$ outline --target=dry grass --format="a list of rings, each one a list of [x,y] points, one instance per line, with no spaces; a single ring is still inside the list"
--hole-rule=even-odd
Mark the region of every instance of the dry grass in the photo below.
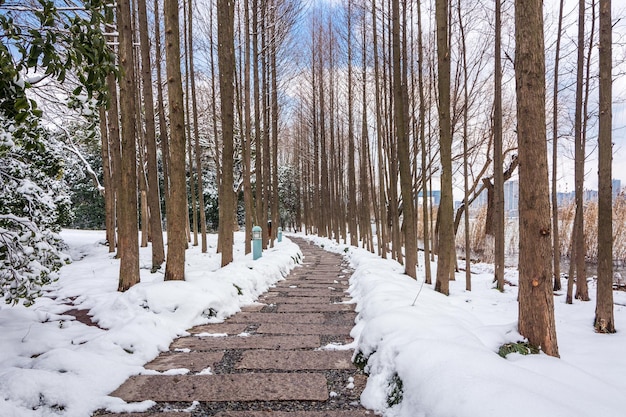
[[[615,201],[613,207],[613,260],[620,264],[626,264],[626,195],[620,195]],[[470,221],[470,245],[472,253],[489,262],[493,255],[493,244],[492,239],[487,238],[485,234],[486,207],[482,207]],[[584,230],[587,261],[594,263],[598,260],[597,232],[597,223],[598,211],[597,202],[587,202],[584,207]],[[571,252],[571,237],[576,205],[572,203],[559,209],[559,235],[561,254],[565,257],[569,257]],[[508,254],[517,253],[519,244],[518,221],[515,217],[505,221],[506,249]],[[461,251],[465,251],[464,223],[462,219],[456,238],[456,247]],[[423,235],[423,226],[420,220],[418,232],[421,239]]]

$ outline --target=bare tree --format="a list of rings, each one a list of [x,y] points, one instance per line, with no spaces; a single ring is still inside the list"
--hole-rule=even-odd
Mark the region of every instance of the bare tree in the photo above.
[[[599,174],[598,178],[599,188],[598,229],[598,275],[596,309],[595,313],[594,326],[597,332],[604,333],[615,333],[615,328],[613,306],[613,258],[612,195],[612,55],[612,33],[611,0],[600,0],[600,10],[599,77],[600,81],[599,98]]]
[[[543,12],[541,0],[516,0],[515,5],[515,39],[516,43],[515,62],[519,155],[519,182],[520,186],[519,213],[520,246],[519,251],[519,313],[518,328],[520,333],[528,339],[530,344],[539,347],[548,355],[558,356],[558,349],[554,316],[554,302],[552,294],[552,274],[550,230],[551,226],[548,178],[545,114],[545,65],[543,27]]]
[[[117,3],[117,19],[119,38],[119,60],[122,72],[120,83],[121,144],[121,171],[120,186],[118,191],[119,199],[118,221],[119,229],[119,245],[120,269],[118,291],[125,291],[140,281],[139,270],[139,254],[137,210],[138,206],[137,195],[136,146],[136,128],[135,112],[136,106],[135,95],[137,91],[134,76],[135,62],[133,52],[133,45],[130,1],[122,0]]]
[[[139,34],[140,38],[142,94],[145,116],[145,141],[147,165],[147,183],[148,191],[147,195],[149,210],[149,218],[152,243],[152,270],[157,271],[165,259],[160,201],[160,194],[157,167],[157,153],[155,119],[153,96],[151,59],[150,55],[151,49],[148,37],[148,26],[146,0],[138,0],[138,6]]]
[[[217,0],[218,17],[218,57],[222,127],[222,141],[223,145],[222,158],[222,180],[220,186],[220,203],[223,207],[222,211],[223,215],[219,220],[220,224],[219,231],[222,236],[222,266],[229,264],[233,258],[233,218],[236,206],[235,195],[233,188],[234,117],[234,76],[235,64],[234,41],[234,0]]]
[[[185,127],[180,54],[180,42],[179,9],[178,0],[165,0],[164,7],[166,55],[166,63],[170,127],[169,144],[170,157],[169,174],[170,181],[167,232],[168,245],[165,280],[185,280],[185,252],[187,245],[186,233],[188,222],[186,182],[185,173]]]
[[[441,197],[437,222],[439,226],[438,264],[437,271],[436,291],[449,295],[449,278],[454,272],[454,263],[455,251],[453,219],[452,170],[452,138],[450,116],[450,59],[448,29],[448,0],[436,0],[437,47],[438,69],[439,129],[439,143],[442,173],[441,174]]]

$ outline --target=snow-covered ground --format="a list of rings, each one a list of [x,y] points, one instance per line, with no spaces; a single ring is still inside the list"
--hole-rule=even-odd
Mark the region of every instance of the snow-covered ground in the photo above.
[[[202,254],[199,247],[188,249],[186,259],[186,282],[163,282],[163,271],[150,274],[151,253],[149,248],[140,249],[141,283],[122,294],[116,291],[119,264],[102,244],[104,232],[65,230],[61,235],[69,245],[73,263],[61,269],[59,281],[49,287],[49,291],[31,307],[0,305],[0,417],[88,417],[95,409],[106,408],[112,411],[142,410],[151,406],[149,402],[129,405],[108,395],[131,375],[144,372],[143,365],[167,349],[174,338],[186,334],[186,330],[195,325],[211,322],[218,322],[240,310],[241,306],[252,303],[273,284],[284,277],[296,264],[301,254],[297,245],[285,240],[263,254],[259,260],[253,261],[250,255],[244,257],[243,234],[235,234],[235,262],[220,270],[220,256],[215,254],[216,235],[209,236],[209,253]],[[86,309],[101,328],[85,325],[62,313],[72,308]]]
[[[418,417],[535,416],[565,417],[626,416],[626,331],[626,293],[615,291],[615,319],[618,333],[611,335],[596,334],[593,329],[595,285],[590,283],[591,301],[566,305],[564,293],[555,297],[556,324],[561,358],[557,359],[543,354],[531,355],[509,354],[505,360],[497,354],[499,347],[505,343],[523,340],[516,329],[517,315],[517,287],[507,285],[503,294],[493,288],[493,267],[485,264],[473,265],[472,292],[465,291],[465,273],[457,274],[457,281],[451,282],[450,297],[436,293],[431,285],[422,285],[424,270],[420,268],[417,281],[403,274],[403,267],[394,261],[382,259],[364,250],[337,244],[327,239],[315,238],[316,243],[331,251],[347,254],[355,271],[351,279],[351,293],[357,303],[358,319],[352,335],[356,340],[357,350],[369,357],[366,370],[370,373],[366,389],[361,398],[364,405],[375,410],[382,410],[386,416]],[[390,408],[386,405],[391,383],[396,374],[402,382],[403,402]],[[517,270],[507,270],[505,279],[514,285],[518,282]],[[433,277],[437,267],[433,262]]]
[[[370,358],[367,365],[370,377],[362,398],[363,404],[388,416],[417,417],[556,416],[626,416],[626,332],[620,331],[626,324],[626,293],[615,292],[615,318],[619,333],[610,336],[593,333],[594,301],[565,306],[563,295],[555,297],[557,328],[561,360],[542,355],[509,354],[505,360],[496,353],[503,343],[517,341],[517,287],[508,285],[504,294],[494,290],[489,265],[474,265],[473,292],[465,292],[463,273],[451,285],[451,295],[446,297],[434,292],[432,287],[404,276],[400,265],[357,248],[336,244],[327,239],[313,238],[326,249],[347,255],[356,270],[351,279],[351,291],[360,313],[352,333],[357,349]],[[187,282],[163,282],[163,273],[150,274],[150,249],[141,249],[142,282],[124,293],[117,293],[118,263],[101,243],[104,232],[64,231],[62,235],[70,246],[74,263],[61,269],[61,278],[32,308],[0,306],[0,417],[85,417],[100,407],[114,411],[147,409],[150,403],[128,404],[107,395],[130,375],[145,372],[142,365],[168,348],[171,341],[193,325],[222,320],[253,300],[292,269],[300,255],[298,247],[286,239],[255,262],[243,254],[243,235],[236,234],[235,262],[220,270],[220,257],[213,252],[217,237],[211,235],[209,253],[203,255],[196,246],[187,251]],[[402,382],[403,402],[390,408],[386,405],[389,387],[396,374]],[[71,308],[87,309],[101,328],[84,325],[63,313]],[[517,272],[510,270],[505,278],[513,284],[517,282]]]

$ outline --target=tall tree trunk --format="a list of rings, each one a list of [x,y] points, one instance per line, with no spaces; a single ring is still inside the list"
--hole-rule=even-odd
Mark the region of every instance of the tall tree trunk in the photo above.
[[[432,284],[432,277],[430,257],[430,247],[428,190],[427,181],[427,158],[426,145],[425,124],[426,108],[423,75],[424,67],[423,62],[424,56],[423,52],[421,3],[417,1],[418,54],[418,80],[419,98],[420,102],[419,109],[420,140],[421,152],[422,207],[423,211],[422,219],[423,223],[424,266],[425,268],[425,283]]]
[[[378,187],[379,193],[378,202],[379,222],[377,226],[377,237],[379,249],[379,255],[383,258],[387,258],[388,248],[388,231],[386,201],[387,202],[384,169],[384,155],[382,145],[384,136],[384,132],[382,114],[383,110],[382,107],[380,85],[380,69],[378,47],[377,12],[376,1],[372,0],[372,19],[374,78],[376,113],[377,146],[378,168]]]
[[[361,195],[360,208],[360,217],[361,235],[363,239],[363,246],[373,253],[372,229],[370,220],[371,214],[369,188],[372,181],[370,175],[370,165],[368,123],[367,104],[367,59],[366,49],[367,51],[366,37],[367,31],[365,17],[365,13],[363,11],[362,23],[362,108],[360,157],[360,168],[359,166]]]
[[[185,252],[187,245],[186,233],[188,222],[187,200],[185,170],[185,123],[180,56],[180,36],[178,0],[165,0],[164,5],[166,56],[166,64],[170,128],[169,144],[170,156],[170,187],[167,220],[168,231],[167,236],[168,244],[165,280],[185,280]]]
[[[148,26],[146,0],[138,0],[139,33],[141,46],[141,76],[143,87],[142,91],[145,113],[145,139],[147,166],[147,179],[149,216],[152,244],[152,271],[159,269],[165,258],[160,201],[160,194],[157,163],[157,151],[154,106],[152,80],[151,53],[150,43],[148,37]]]
[[[115,248],[116,237],[115,232],[115,189],[113,181],[112,166],[112,162],[110,156],[110,140],[108,132],[109,126],[109,122],[107,119],[107,110],[102,106],[99,110],[99,118],[101,138],[101,145],[103,172],[103,180],[105,207],[105,215],[106,237],[107,243],[109,247],[109,252],[113,252]]]
[[[410,151],[407,127],[408,110],[406,106],[406,86],[403,81],[401,62],[407,62],[401,53],[400,29],[401,31],[399,0],[392,0],[392,50],[393,64],[394,116],[398,149],[397,153],[398,157],[403,211],[403,221],[405,256],[405,273],[411,277],[416,279],[417,249],[417,233],[415,225],[415,217],[412,179],[409,156]],[[402,24],[402,30],[406,30],[406,26]]]
[[[573,234],[576,238],[573,244],[571,261],[576,267],[576,297],[588,302],[585,265],[585,245],[583,207],[584,166],[585,150],[583,139],[583,113],[582,109],[583,105],[583,82],[584,60],[584,46],[585,38],[584,34],[585,14],[585,0],[579,0],[578,29],[578,49],[576,85],[574,139],[575,155],[575,198],[576,208],[573,228],[577,229],[575,234]]]
[[[121,260],[119,276],[118,291],[125,291],[140,281],[139,270],[139,252],[137,211],[138,207],[137,194],[136,139],[135,111],[136,107],[135,98],[136,87],[134,76],[134,60],[130,1],[120,0],[117,5],[117,18],[119,38],[119,60],[122,72],[120,83],[121,144],[121,173],[119,193],[119,256]]]
[[[596,305],[594,324],[596,331],[600,333],[615,333],[615,329],[613,305],[613,246],[612,206],[612,46],[611,0],[600,0],[600,9],[599,24],[600,28],[599,51],[599,135],[598,139],[599,159],[599,171],[598,182],[599,186],[598,211],[598,275]]]
[[[455,252],[453,217],[452,172],[452,136],[450,123],[450,61],[448,31],[448,0],[436,0],[437,43],[438,73],[439,121],[440,154],[442,171],[441,176],[441,196],[437,220],[439,227],[439,234],[437,278],[435,290],[448,296],[450,277],[454,272],[453,256]]]
[[[558,356],[558,348],[554,316],[554,302],[552,292],[552,274],[550,230],[551,226],[548,177],[545,114],[545,66],[543,30],[543,10],[541,0],[516,0],[515,5],[515,39],[516,43],[515,66],[518,132],[519,166],[519,217],[520,242],[519,255],[519,315],[518,328],[520,333],[528,339],[530,344],[539,347],[548,355]]]
[[[242,151],[244,176],[243,180],[245,215],[245,254],[251,253],[251,238],[255,215],[254,211],[252,190],[251,183],[251,149],[252,137],[250,83],[250,55],[251,51],[250,38],[250,21],[249,0],[243,0],[244,8],[244,18],[242,23],[244,26],[244,101],[244,130],[242,147]]]
[[[220,189],[221,193],[220,200],[223,207],[223,214],[220,218],[220,231],[223,235],[222,240],[222,258],[221,265],[225,266],[233,261],[233,218],[236,207],[235,195],[233,188],[234,116],[234,72],[235,66],[234,43],[234,0],[218,0],[217,4],[218,14],[218,56],[222,125],[223,144],[222,161],[222,180]]]
[[[107,77],[107,87],[110,98],[109,101],[109,108],[107,109],[108,133],[110,146],[111,172],[113,186],[112,190],[114,194],[114,203],[112,215],[114,225],[119,224],[118,214],[120,213],[119,188],[121,184],[121,143],[119,119],[118,87],[114,75],[110,73]],[[114,234],[114,240],[109,242],[109,252],[114,252],[116,247],[118,250],[116,254],[116,258],[120,257],[119,248],[119,239],[116,239]]]
[[[191,76],[190,69],[190,55],[189,20],[191,9],[191,0],[183,0],[183,35],[185,60],[184,64],[185,70],[185,78],[184,99],[185,107],[184,111],[185,115],[185,126],[189,175],[189,189],[191,200],[191,219],[188,220],[188,241],[191,242],[191,232],[193,232],[193,246],[198,246],[198,212],[196,183],[194,173],[194,163],[192,135],[191,131],[192,123],[191,119],[190,94],[190,80]]]
[[[159,123],[159,133],[161,145],[162,156],[163,184],[165,200],[165,212],[168,213],[170,189],[169,185],[170,181],[169,168],[170,163],[169,140],[163,94],[162,71],[162,55],[159,10],[159,0],[154,0],[154,7],[155,45],[155,55],[157,83],[157,100]]]
[[[494,280],[499,291],[504,291],[505,229],[504,185],[503,168],[503,157],[502,153],[503,143],[502,121],[503,117],[502,110],[502,79],[501,56],[501,0],[496,0],[495,17],[496,22],[495,27],[495,50],[494,83],[494,156],[493,160],[494,172],[494,195],[493,206],[494,210],[493,214],[494,236]],[[466,206],[467,211],[470,208]]]
[[[552,223],[553,231],[552,235],[554,279],[553,290],[557,291],[561,290],[561,275],[560,268],[561,254],[559,236],[559,212],[557,190],[557,186],[558,180],[557,176],[558,148],[558,103],[559,81],[560,49],[562,34],[564,0],[560,0],[556,45],[554,71],[553,95],[552,146],[552,176],[551,180],[552,214]]]
[[[193,119],[194,143],[194,147],[195,163],[197,179],[199,218],[201,237],[201,249],[202,253],[206,253],[208,249],[207,244],[206,214],[205,210],[204,193],[204,185],[202,163],[202,152],[200,144],[198,116],[198,110],[196,92],[195,75],[193,37],[193,0],[190,0],[190,6],[188,12],[188,21],[189,41],[188,45],[191,94]]]
[[[275,2],[272,6],[270,18],[270,26],[271,46],[269,49],[270,55],[269,60],[271,84],[271,126],[272,130],[271,143],[271,195],[268,194],[268,198],[271,198],[270,214],[273,226],[272,229],[271,244],[272,248],[277,235],[278,227],[280,226],[279,215],[278,169],[278,131],[279,121],[277,67],[277,51],[278,47],[277,42],[277,27],[276,6]]]
[[[469,176],[468,169],[469,161],[468,148],[469,98],[468,90],[467,51],[465,35],[465,30],[462,13],[461,1],[459,0],[457,4],[457,8],[461,41],[462,57],[463,85],[464,104],[463,107],[463,161],[464,183],[464,226],[465,256],[465,266],[466,290],[471,292],[471,258],[470,235],[469,206]],[[498,45],[499,47],[499,29],[498,25],[499,21],[499,0],[496,1],[496,69],[499,61]]]
[[[353,77],[352,56],[352,43],[351,39],[352,33],[352,0],[348,0],[347,8],[347,54],[348,76],[347,80],[348,104],[348,153],[347,157],[348,169],[348,229],[350,236],[350,244],[353,246],[358,246],[359,237],[357,227],[357,216],[353,215],[357,212],[357,192],[356,185],[354,131],[353,100],[353,90],[352,81]]]

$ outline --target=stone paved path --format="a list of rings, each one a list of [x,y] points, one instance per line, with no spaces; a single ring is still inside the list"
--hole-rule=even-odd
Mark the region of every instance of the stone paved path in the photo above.
[[[349,335],[356,316],[347,292],[350,270],[339,255],[332,254],[304,240],[292,238],[300,247],[304,255],[304,263],[259,299],[262,305],[250,306],[222,323],[199,326],[190,330],[191,336],[175,340],[169,349],[144,367],[161,372],[186,367],[190,372],[184,375],[140,375],[131,377],[111,394],[127,401],[153,400],[158,404],[147,413],[118,414],[102,414],[109,417],[194,417],[207,416],[230,417],[358,417],[374,415],[360,406],[359,399],[367,378],[351,364],[352,350],[329,349],[328,345],[343,345],[352,341]]]

